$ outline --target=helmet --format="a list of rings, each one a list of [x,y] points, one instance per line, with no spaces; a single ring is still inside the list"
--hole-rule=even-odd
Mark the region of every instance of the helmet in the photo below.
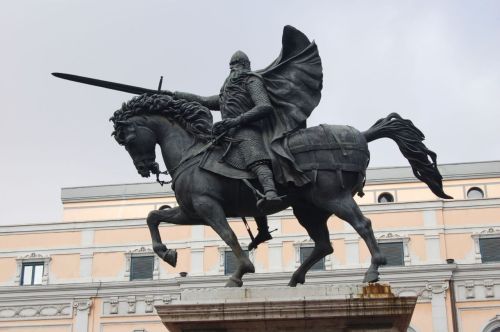
[[[232,55],[230,62],[230,65],[236,64],[240,64],[244,66],[245,68],[250,69],[250,61],[247,55],[243,52],[239,50]]]

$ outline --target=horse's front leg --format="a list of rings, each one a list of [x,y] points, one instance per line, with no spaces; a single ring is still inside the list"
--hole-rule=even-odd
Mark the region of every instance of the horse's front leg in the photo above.
[[[168,249],[162,242],[159,230],[159,224],[163,222],[167,223],[183,225],[205,225],[204,220],[190,218],[185,215],[179,207],[171,208],[159,210],[154,210],[149,213],[147,219],[147,223],[152,239],[152,246],[155,253],[166,262],[175,268],[177,261],[177,254],[176,250]]]
[[[238,266],[226,284],[226,287],[241,287],[243,284],[242,278],[245,273],[254,273],[255,271],[254,265],[244,253],[235,234],[230,227],[222,207],[216,200],[206,196],[202,196],[195,199],[194,201],[197,212],[197,214],[203,217],[208,225],[211,226],[231,249],[238,261]]]

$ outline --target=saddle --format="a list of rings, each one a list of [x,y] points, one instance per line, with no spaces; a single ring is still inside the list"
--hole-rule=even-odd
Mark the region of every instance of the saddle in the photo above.
[[[313,127],[307,128],[296,131],[289,135],[283,142],[295,158],[295,162],[303,172],[323,170],[360,172],[364,178],[365,172],[369,159],[369,153],[366,140],[360,132],[354,128],[349,126],[331,125],[320,125]],[[199,160],[198,166],[203,169],[222,176],[235,179],[254,179],[256,175],[247,171],[235,168],[224,162],[224,155],[227,154],[227,149],[218,145],[213,145],[207,149]],[[311,180],[315,181],[315,177]]]

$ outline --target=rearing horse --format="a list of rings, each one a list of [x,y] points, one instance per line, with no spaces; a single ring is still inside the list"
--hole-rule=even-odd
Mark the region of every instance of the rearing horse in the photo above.
[[[177,252],[166,247],[162,242],[158,227],[161,222],[183,225],[204,225],[212,227],[233,252],[238,260],[237,268],[225,286],[241,287],[243,274],[255,272],[255,268],[240,246],[236,236],[228,224],[227,217],[251,216],[257,219],[267,217],[256,206],[256,198],[252,190],[239,180],[225,177],[198,167],[201,158],[212,149],[211,138],[212,116],[209,110],[197,103],[174,99],[165,95],[142,95],[124,103],[121,109],[115,112],[112,119],[115,129],[113,133],[116,139],[129,153],[139,174],[144,177],[159,173],[159,168],[155,160],[155,146],[159,144],[165,165],[173,177],[176,198],[179,206],[171,209],[157,210],[149,212],[147,220],[155,253],[172,266],[176,266]],[[295,286],[304,283],[307,271],[318,261],[333,252],[326,221],[333,214],[349,223],[364,240],[372,256],[370,265],[364,276],[364,282],[374,282],[379,280],[378,267],[387,263],[379,248],[372,229],[370,220],[363,215],[353,197],[357,193],[361,193],[369,160],[368,142],[384,137],[393,139],[410,163],[416,177],[427,184],[436,195],[442,198],[452,198],[443,192],[442,179],[436,164],[436,155],[423,144],[424,135],[410,122],[393,113],[377,122],[364,133],[347,126],[317,126],[291,134],[288,140],[289,149],[297,155],[302,150],[314,152],[317,160],[331,160],[333,149],[342,150],[343,158],[341,165],[326,165],[304,169],[312,182],[301,188],[279,188],[280,194],[286,194],[281,210],[291,206],[294,214],[315,244],[313,251],[293,274],[288,286]],[[306,147],[298,146],[302,141],[297,135],[312,137],[328,136],[327,139],[338,139],[334,145],[320,144]],[[342,140],[349,134],[358,143],[354,149],[347,151],[350,145]]]

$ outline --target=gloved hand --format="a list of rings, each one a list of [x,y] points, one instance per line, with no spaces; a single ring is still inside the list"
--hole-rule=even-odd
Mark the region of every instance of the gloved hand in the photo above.
[[[229,118],[218,122],[213,125],[212,130],[213,135],[217,136],[227,131],[232,128],[236,127],[240,124],[240,120],[239,117],[237,118]]]

